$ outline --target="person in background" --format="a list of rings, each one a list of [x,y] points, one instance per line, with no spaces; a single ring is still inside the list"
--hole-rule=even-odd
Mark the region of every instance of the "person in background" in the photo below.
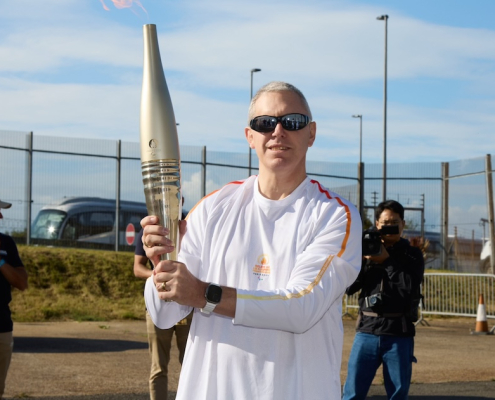
[[[144,228],[143,242],[147,255],[156,265],[152,278],[147,280],[144,294],[147,308],[155,324],[162,328],[171,327],[193,310],[194,314],[178,388],[177,400],[241,399],[272,400],[339,399],[341,394],[340,371],[343,342],[342,300],[345,290],[356,278],[360,269],[362,226],[359,214],[351,203],[325,188],[306,174],[306,153],[315,141],[316,129],[307,101],[299,89],[285,82],[271,82],[260,89],[252,99],[248,114],[248,125],[244,131],[249,146],[256,151],[259,161],[259,174],[228,184],[204,198],[189,212],[187,221],[180,221],[182,241],[177,261],[160,260],[160,255],[174,250],[167,229],[159,225],[156,216],[145,217],[141,223]]]
[[[156,327],[150,317],[146,310],[146,324],[151,362],[150,379],[149,377],[150,400],[168,400],[168,366],[170,359],[170,353],[174,332],[176,337],[176,342],[179,352],[179,361],[182,365],[191,321],[192,317],[192,313],[188,316],[180,321],[174,326],[168,329],[161,329]],[[136,277],[146,280],[152,275],[153,266],[147,257],[143,248],[142,237],[143,231],[141,230],[137,235],[135,239],[134,273]],[[182,219],[185,219],[185,213],[182,213]]]
[[[13,322],[11,318],[11,313],[9,305],[12,299],[11,292],[11,288],[13,287],[23,291],[28,288],[28,274],[19,256],[17,247],[12,237],[4,234],[0,232],[0,398],[2,398],[5,388],[5,383],[11,359],[13,347]],[[10,208],[12,204],[0,200],[0,209],[6,209]],[[4,218],[0,210],[0,219]]]
[[[411,246],[409,241],[401,236],[405,226],[403,205],[393,200],[389,200],[379,204],[375,211],[375,226],[379,230],[386,226],[397,226],[397,233],[387,234],[381,233],[381,250],[379,254],[364,256],[360,274],[356,281],[345,291],[349,296],[360,290],[359,299],[359,315],[356,329],[357,331],[349,358],[347,378],[344,386],[343,400],[364,400],[378,368],[383,363],[383,378],[388,400],[407,400],[412,373],[412,363],[416,361],[414,354],[414,344],[416,312],[420,299],[420,287],[424,272],[424,261],[422,252],[419,248]]]

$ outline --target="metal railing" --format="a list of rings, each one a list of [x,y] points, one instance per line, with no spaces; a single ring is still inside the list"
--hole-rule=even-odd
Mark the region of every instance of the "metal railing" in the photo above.
[[[487,318],[495,318],[495,275],[479,274],[429,273],[424,275],[424,281],[422,286],[422,290],[424,297],[424,302],[421,313],[423,315],[440,315],[455,316],[476,317],[479,303],[479,296],[483,294]]]
[[[479,297],[482,293],[483,295],[487,318],[495,318],[495,275],[485,274],[451,273],[425,273],[422,287],[422,293],[424,297],[424,301],[420,309],[420,322],[425,315],[437,315],[467,317],[476,317],[479,303]],[[351,296],[344,296],[343,303],[343,315],[350,315],[349,309],[359,309],[358,300],[358,293]]]
[[[351,316],[353,315],[349,312],[351,308],[352,309],[359,310],[358,298],[360,293],[358,290],[358,292],[352,295],[353,296],[345,295],[344,294],[343,301],[343,316],[349,315]]]

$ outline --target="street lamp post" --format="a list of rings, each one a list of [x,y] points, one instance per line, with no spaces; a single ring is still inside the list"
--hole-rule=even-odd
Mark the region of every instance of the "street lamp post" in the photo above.
[[[386,154],[387,144],[387,90],[387,39],[388,15],[382,15],[378,17],[377,16],[377,20],[381,20],[385,21],[385,35],[384,70],[384,101],[383,124],[383,191],[383,201],[387,200],[386,199],[386,192],[387,170],[387,158]]]
[[[262,70],[258,68],[253,68],[252,70],[251,68],[250,75],[251,78],[250,83],[250,100],[252,99],[253,95],[253,74]],[[252,164],[252,151],[251,147],[249,147],[248,164],[248,177],[251,176]]]
[[[362,115],[360,114],[356,115],[352,115],[353,118],[359,118],[360,120],[360,132],[359,149],[359,162],[361,165],[362,161]]]
[[[360,118],[360,129],[359,150],[359,154],[358,175],[358,197],[357,202],[359,210],[360,215],[364,218],[364,165],[362,162],[362,114],[351,115],[354,118]]]

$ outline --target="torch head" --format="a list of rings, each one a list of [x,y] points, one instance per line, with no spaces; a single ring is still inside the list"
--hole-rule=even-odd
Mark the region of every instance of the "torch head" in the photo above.
[[[158,160],[180,160],[179,146],[176,123],[172,104],[164,74],[158,45],[156,25],[148,24],[143,26],[144,40],[144,55],[143,80],[141,100],[140,127],[141,161],[144,162]]]

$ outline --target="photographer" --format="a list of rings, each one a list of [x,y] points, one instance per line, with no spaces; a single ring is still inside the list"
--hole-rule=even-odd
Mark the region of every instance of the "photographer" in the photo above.
[[[375,224],[381,239],[381,250],[379,254],[365,255],[360,273],[356,281],[347,289],[346,294],[351,295],[361,290],[359,297],[359,315],[356,329],[357,331],[349,359],[347,377],[344,387],[343,400],[365,399],[378,367],[383,363],[383,377],[388,399],[407,399],[412,373],[412,362],[416,362],[414,355],[415,316],[414,308],[419,302],[419,290],[424,271],[424,262],[421,250],[410,245],[409,241],[400,237],[405,226],[404,209],[400,203],[390,200],[379,204],[375,212]],[[387,233],[396,225],[396,234]],[[363,254],[367,254],[364,250],[367,246],[363,244]]]

